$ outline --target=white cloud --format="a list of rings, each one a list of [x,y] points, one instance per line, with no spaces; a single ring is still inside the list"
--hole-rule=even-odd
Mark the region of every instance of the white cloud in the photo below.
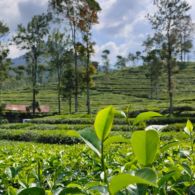
[[[96,25],[94,29],[95,34],[94,39],[96,43],[96,52],[95,59],[101,61],[101,54],[102,50],[107,49],[111,50],[111,59],[114,63],[116,55],[120,54],[121,55],[126,55],[129,51],[134,52],[138,50],[143,50],[142,45],[143,42],[146,38],[148,34],[152,32],[152,29],[150,24],[146,17],[147,13],[153,13],[155,9],[153,5],[153,0],[143,0],[139,1],[129,0],[106,0],[108,1],[103,0],[99,0],[100,6],[102,7],[102,11],[99,16],[100,24]],[[195,0],[186,0],[193,6],[190,12],[194,21],[195,19]]]
[[[17,25],[21,23],[25,25],[28,21],[29,22],[33,15],[41,14],[44,11],[46,11],[47,7],[48,0],[4,0],[0,0],[0,11],[1,15],[0,16],[0,20],[7,24],[10,29],[11,33],[10,34],[11,36],[15,30],[16,32],[17,26]],[[9,47],[10,49],[9,57],[13,58],[21,55],[24,54],[24,51],[19,50],[15,45],[13,45]]]
[[[16,45],[12,45],[8,48],[10,49],[9,56],[9,58],[16,58],[20,56],[25,54],[27,52],[24,50],[20,50]]]
[[[97,0],[100,4],[102,10],[99,15],[99,24],[95,25],[93,29],[94,34],[93,38],[96,43],[96,55],[93,57],[98,60],[101,60],[101,54],[102,50],[107,49],[111,49],[111,59],[114,63],[116,54],[125,55],[130,51],[142,50],[142,43],[145,38],[147,34],[151,32],[151,27],[145,16],[149,13],[153,12],[154,8],[152,4],[153,0],[141,0],[137,1],[133,0]],[[33,15],[41,13],[47,9],[48,0],[0,0],[0,19],[7,23],[11,30],[12,31],[16,30],[17,24],[22,23],[26,24],[30,20]],[[192,6],[190,13],[192,14],[192,18],[195,23],[195,0],[187,0]],[[10,56],[14,57],[20,55],[21,51],[19,51],[15,46],[11,46]]]

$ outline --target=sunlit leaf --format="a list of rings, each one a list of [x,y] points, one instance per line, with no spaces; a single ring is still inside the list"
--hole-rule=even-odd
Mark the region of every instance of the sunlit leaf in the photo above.
[[[185,133],[189,135],[190,137],[191,135],[191,134],[193,131],[193,125],[190,120],[187,120],[186,127],[184,129]]]
[[[161,114],[156,112],[150,112],[152,111],[148,112],[144,112],[139,114],[135,119],[133,123],[133,125],[140,124],[138,123],[144,122],[154,117],[161,117],[162,115]]]
[[[143,184],[150,185],[156,187],[156,183],[150,181],[138,176],[133,176],[129,174],[118,174],[120,175],[113,176],[111,179],[109,187],[110,187],[111,194],[115,194],[119,191],[123,189],[132,184]]]
[[[101,143],[99,139],[98,139],[96,134],[92,128],[88,128],[84,129],[80,131],[77,132],[79,133],[81,138],[98,156],[101,156],[101,152],[100,154],[101,148]]]
[[[150,130],[146,131],[137,131],[133,133],[131,140],[133,150],[136,157],[139,163],[146,165],[151,164],[154,160],[157,152],[159,148],[160,140],[158,132],[157,132],[154,130]]]
[[[114,110],[112,106],[108,106],[110,107],[107,107],[99,111],[96,117],[94,125],[95,126],[95,130],[96,134],[99,139],[99,140],[104,141],[108,136],[111,130],[113,122],[114,116]]]

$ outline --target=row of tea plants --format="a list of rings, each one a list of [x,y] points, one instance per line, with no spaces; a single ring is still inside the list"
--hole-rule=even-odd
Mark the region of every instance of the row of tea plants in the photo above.
[[[30,148],[26,144],[15,146],[2,143],[0,149],[0,194],[18,195],[34,195],[53,194],[57,195],[70,194],[130,194],[134,195],[157,194],[194,194],[195,188],[195,165],[194,142],[193,124],[188,120],[184,130],[188,137],[188,141],[179,140],[161,141],[161,136],[159,131],[151,129],[147,130],[133,131],[135,126],[153,117],[160,117],[160,114],[153,112],[140,113],[135,119],[131,128],[130,138],[126,138],[121,135],[110,135],[115,115],[119,115],[126,116],[123,112],[116,110],[114,107],[110,106],[98,112],[93,126],[80,131],[68,131],[67,135],[82,139],[86,144],[86,146],[78,144],[71,146],[66,146],[46,145],[40,148],[32,144]]]

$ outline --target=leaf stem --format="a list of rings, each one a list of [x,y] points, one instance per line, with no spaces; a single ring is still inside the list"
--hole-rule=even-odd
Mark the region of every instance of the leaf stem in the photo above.
[[[109,187],[108,177],[107,170],[105,164],[104,148],[103,140],[101,143],[101,165],[102,171],[104,174],[104,181],[103,179],[104,183],[106,183],[108,190],[109,194],[111,194]]]

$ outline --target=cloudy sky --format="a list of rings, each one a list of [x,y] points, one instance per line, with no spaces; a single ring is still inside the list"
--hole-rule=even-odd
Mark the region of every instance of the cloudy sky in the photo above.
[[[101,54],[104,49],[109,49],[111,52],[111,59],[114,63],[116,55],[126,55],[130,52],[134,52],[138,50],[143,50],[142,45],[143,41],[151,31],[151,27],[146,18],[146,14],[151,12],[153,8],[152,4],[153,0],[96,0],[99,2],[102,9],[101,13],[99,15],[99,23],[93,29],[93,39],[96,43],[95,49],[96,53],[93,57],[94,59],[99,60],[101,59]],[[39,14],[47,10],[47,4],[48,0],[0,0],[0,19],[7,23],[10,28],[12,33],[16,30],[17,24],[21,23],[26,24],[30,20],[33,15]],[[10,55],[12,58],[17,57],[21,55],[21,51],[19,51],[16,47],[12,45]],[[187,0],[192,6],[191,13],[193,21],[195,22],[195,0]]]

